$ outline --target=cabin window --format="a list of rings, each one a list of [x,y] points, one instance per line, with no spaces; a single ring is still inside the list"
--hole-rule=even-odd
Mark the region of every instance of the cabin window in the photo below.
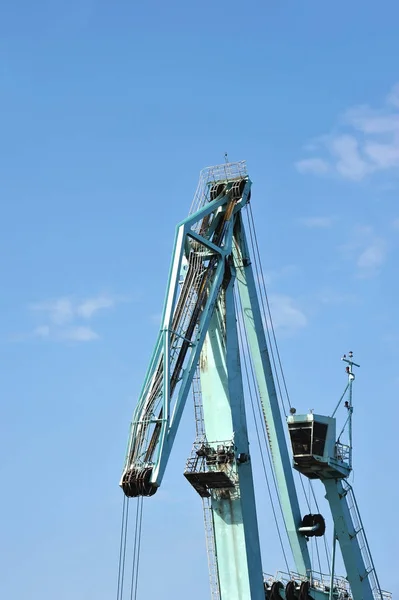
[[[324,451],[327,433],[328,425],[321,423],[315,421],[313,425],[313,437],[312,454],[319,456],[324,456]]]
[[[290,434],[293,451],[294,456],[301,455],[310,455],[311,451],[311,435],[312,431],[311,426],[307,425],[308,426],[300,427],[290,428]]]

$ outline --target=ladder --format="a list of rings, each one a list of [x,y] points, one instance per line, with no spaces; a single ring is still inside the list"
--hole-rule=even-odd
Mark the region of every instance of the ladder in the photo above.
[[[196,432],[196,442],[205,442],[205,438],[206,438],[204,422],[202,399],[201,389],[200,374],[200,370],[198,365],[193,376],[192,386],[192,390],[194,406],[194,412]]]
[[[203,497],[203,509],[205,529],[206,542],[210,582],[211,594],[211,600],[220,600],[219,576],[218,573],[216,548],[214,532],[213,511],[211,503],[211,498],[207,497]]]
[[[214,530],[213,511],[211,501],[211,497],[202,497],[207,554],[211,593],[211,600],[220,600],[220,591],[216,548]],[[206,438],[203,413],[202,399],[199,367],[198,366],[193,377],[192,388],[194,407],[194,411],[196,430],[196,443],[201,442],[206,442]]]
[[[354,529],[353,537],[357,537],[360,550],[366,570],[362,578],[368,577],[375,600],[385,600],[386,596],[381,590],[371,554],[366,535],[356,500],[353,489],[347,480],[343,480],[342,485],[347,499],[347,503]]]

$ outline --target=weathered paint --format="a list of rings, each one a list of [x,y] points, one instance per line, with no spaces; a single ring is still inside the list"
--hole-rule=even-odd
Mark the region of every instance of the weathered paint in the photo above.
[[[237,275],[238,288],[241,300],[244,323],[247,334],[261,401],[267,424],[268,434],[281,504],[288,535],[297,570],[302,575],[307,575],[311,570],[311,563],[306,540],[298,531],[301,521],[300,509],[293,476],[292,461],[288,451],[284,430],[285,426],[282,419],[277,396],[259,303],[254,277],[240,213],[237,217],[235,232],[234,258]]]
[[[201,356],[200,366],[205,432],[209,443],[234,440],[236,457],[241,453],[249,453],[248,437],[235,314],[233,296],[233,278],[225,293],[221,294],[210,323]],[[260,550],[251,463],[250,461],[240,464],[234,464],[233,469],[239,483],[234,489],[212,494],[212,504],[221,600],[264,600],[264,593]]]

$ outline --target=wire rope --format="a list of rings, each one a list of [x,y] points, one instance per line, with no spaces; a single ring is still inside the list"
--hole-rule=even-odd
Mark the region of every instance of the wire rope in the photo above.
[[[123,500],[121,531],[119,556],[118,575],[117,596],[117,600],[122,600],[123,596],[124,578],[126,558],[127,534],[128,528],[129,506],[129,502],[125,494]]]
[[[124,596],[124,591],[126,564],[126,555],[128,539],[129,507],[130,503],[128,498],[124,494],[122,509],[121,533],[120,537],[119,558],[118,571],[117,594],[116,596],[117,600],[122,600]],[[136,509],[134,539],[132,563],[132,569],[129,600],[137,600],[138,580],[142,532],[143,497],[137,499]]]
[[[259,292],[265,323],[266,332],[269,343],[277,385],[279,392],[281,403],[286,416],[287,412],[282,392],[283,387],[289,408],[291,408],[291,403],[277,340],[272,316],[270,306],[261,260],[259,245],[256,233],[253,214],[251,205],[249,204],[246,212],[254,262]],[[311,512],[310,499],[306,493],[302,474],[300,474],[300,482],[309,511]],[[323,536],[324,545],[328,568],[330,573],[330,554],[325,536]],[[314,490],[311,482],[309,479],[309,487],[314,498],[316,506],[318,512],[320,512]],[[282,382],[282,386],[281,385],[271,340],[273,341]],[[318,559],[319,569],[321,573],[321,564],[318,546],[316,541],[316,550]],[[268,329],[268,323],[270,323],[271,337]]]
[[[141,498],[140,517],[140,533],[138,543],[137,557],[136,572],[136,580],[135,589],[134,600],[137,600],[138,578],[139,567],[140,557],[141,542],[142,524],[143,502],[143,498]]]
[[[331,556],[330,552],[325,535],[323,535],[324,546],[325,548],[325,552],[329,574],[331,574],[331,569],[330,564],[331,560]],[[315,504],[317,512],[320,514],[320,511],[316,495],[313,486],[312,482],[310,480],[310,488]]]
[[[279,365],[283,382],[283,384],[289,406],[291,406],[290,398],[282,364],[281,358],[274,327],[268,296],[261,263],[261,257],[259,248],[251,205],[249,205],[249,214],[251,218],[252,226],[254,233],[255,243],[259,261],[264,293],[265,297],[271,325],[272,333],[277,355]]]
[[[251,383],[245,350],[248,346],[248,341],[245,328],[238,319],[238,329],[242,352],[241,352],[244,364],[250,399],[253,415],[256,433],[261,457],[262,464],[266,482],[271,505],[283,556],[288,572],[290,571],[286,553],[278,522],[277,515],[275,509],[270,485],[267,472],[262,445],[259,432],[259,428],[256,416],[255,407]],[[238,294],[236,292],[236,306],[240,306],[241,313],[243,311]],[[252,373],[252,385],[255,386],[255,378],[252,366],[249,360]],[[246,339],[246,347],[244,344],[242,330],[244,330],[244,334]],[[271,470],[274,479],[274,473],[272,467]],[[261,418],[261,423],[263,423],[265,419]],[[278,497],[280,508],[282,510],[280,501]],[[268,450],[267,441],[266,439],[266,449]],[[264,438],[266,433],[263,430]],[[269,455],[269,460],[271,463],[271,459]]]
[[[141,537],[142,523],[143,501],[143,497],[139,497],[137,501],[136,512],[134,543],[133,555],[132,568],[131,585],[130,590],[130,600],[136,600],[137,596],[138,582],[138,575],[140,555]]]
[[[317,557],[318,561],[319,571],[320,575],[322,575],[322,571],[320,557],[318,545],[318,541],[316,536],[315,539],[315,544]]]
[[[261,287],[259,284],[261,276],[262,276],[259,271],[261,268],[261,264],[258,268],[258,262],[257,255],[255,251],[255,244],[254,244],[252,228],[248,217],[248,213],[247,211],[248,225],[248,230],[249,230],[251,246],[253,251],[252,255],[254,259],[254,263],[256,278],[255,284],[260,293],[259,292],[260,304],[260,308],[263,316],[265,332],[268,340],[268,347],[272,362],[272,366],[274,370],[274,374],[278,390],[278,398],[285,414],[287,415],[287,411],[284,403],[275,359],[270,335],[269,326],[264,303],[263,296],[261,292]]]
[[[281,401],[285,415],[288,415],[283,396],[275,358],[273,349],[272,340],[273,340],[284,388],[289,407],[291,407],[288,391],[282,367],[282,363],[279,351],[269,302],[261,260],[259,246],[257,239],[251,205],[246,212],[252,247],[259,292],[269,343],[271,353]],[[272,335],[272,339],[269,332],[268,322],[270,324],[270,328]],[[265,304],[267,308],[266,312]]]

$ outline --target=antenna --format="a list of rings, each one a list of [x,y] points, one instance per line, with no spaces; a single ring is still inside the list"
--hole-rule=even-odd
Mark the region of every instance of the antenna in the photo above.
[[[351,350],[348,354],[348,358],[345,353],[341,359],[341,360],[349,364],[349,367],[347,367],[347,373],[352,373],[352,366],[360,367],[360,365],[356,363],[352,360],[353,358],[353,353]]]
[[[333,414],[333,417],[341,402],[348,391],[348,400],[346,400],[344,405],[348,412],[348,417],[340,434],[338,438],[339,439],[344,431],[347,423],[348,424],[349,442],[349,465],[352,469],[352,417],[353,413],[352,390],[352,385],[355,378],[353,371],[353,367],[359,367],[361,366],[353,361],[353,353],[351,350],[348,354],[348,358],[345,353],[341,359],[341,360],[347,363],[346,372],[348,375],[348,383],[342,396]]]

